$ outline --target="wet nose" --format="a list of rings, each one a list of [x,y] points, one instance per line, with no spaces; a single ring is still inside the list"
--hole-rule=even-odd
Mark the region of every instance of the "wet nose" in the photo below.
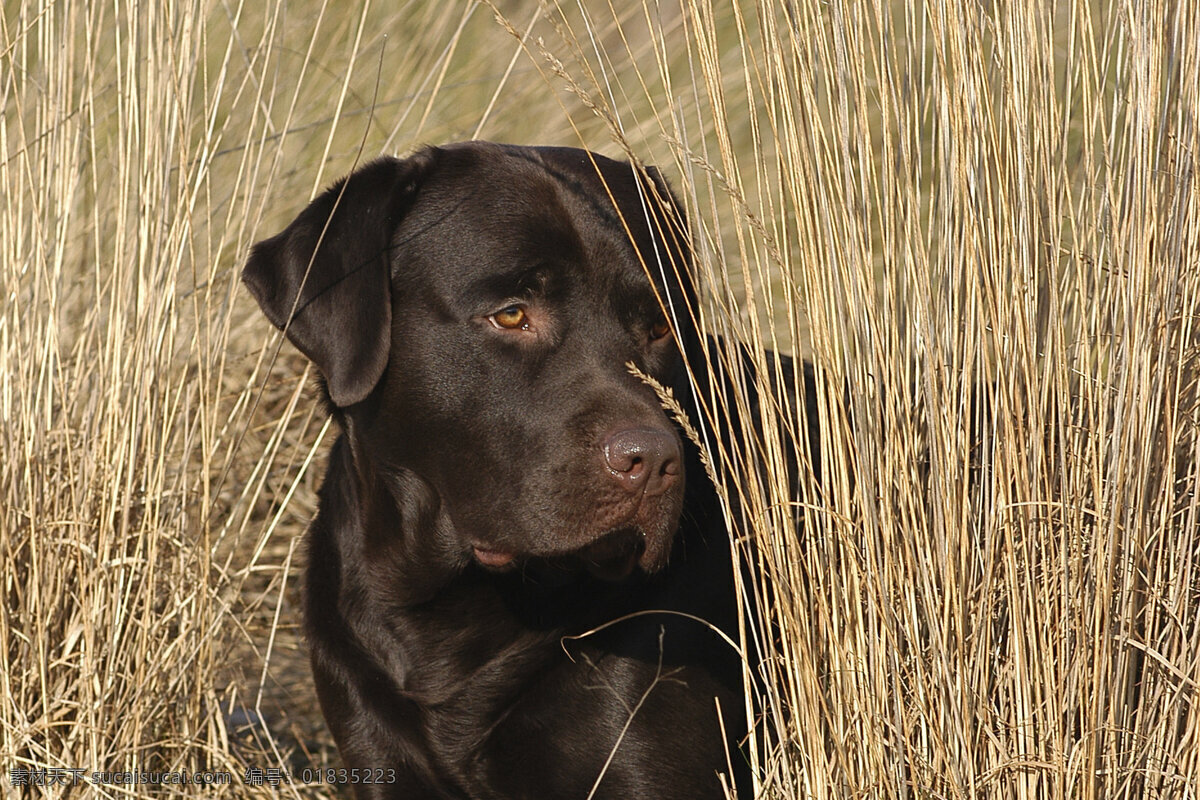
[[[677,437],[667,431],[645,428],[631,428],[617,431],[608,436],[603,445],[604,459],[614,479],[631,493],[644,492],[648,494],[660,494],[668,490],[678,479],[680,472],[681,456]]]

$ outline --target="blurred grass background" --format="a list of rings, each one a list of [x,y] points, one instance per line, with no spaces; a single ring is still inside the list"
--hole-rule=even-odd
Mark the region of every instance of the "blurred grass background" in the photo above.
[[[765,373],[776,368],[767,348],[811,356],[817,368],[824,479],[804,470],[798,502],[785,484],[781,455],[803,434],[781,421],[806,398],[768,391],[766,434],[726,457],[722,484],[751,578],[743,590],[771,624],[745,633],[770,655],[761,711],[748,710],[769,744],[753,753],[764,797],[1196,798],[1200,788],[1200,549],[1197,453],[1200,278],[1197,112],[1200,89],[1200,10],[1186,2],[939,3],[751,2],[500,3],[117,2],[5,2],[0,39],[0,535],[5,600],[0,626],[0,784],[9,792],[62,797],[63,787],[11,788],[14,769],[231,771],[231,786],[77,787],[71,796],[328,797],[323,785],[253,786],[245,768],[339,766],[316,709],[297,623],[298,548],[332,433],[315,408],[304,359],[272,333],[236,281],[249,245],[283,226],[318,189],[374,154],[475,137],[511,142],[580,145],[661,165],[686,202],[698,251],[704,327],[751,347]],[[719,428],[743,400],[740,391],[707,399],[704,425]]]

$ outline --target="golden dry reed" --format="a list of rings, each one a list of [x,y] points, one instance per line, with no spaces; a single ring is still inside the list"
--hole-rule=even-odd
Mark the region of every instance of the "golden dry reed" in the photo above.
[[[339,765],[316,712],[297,624],[296,569],[330,430],[316,408],[303,359],[267,328],[236,282],[250,243],[277,230],[320,187],[374,154],[467,137],[584,146],[661,165],[688,207],[703,301],[693,312],[705,330],[748,345],[758,369],[704,402],[694,431],[710,447],[744,571],[745,646],[767,656],[747,663],[748,713],[759,733],[746,745],[762,796],[774,798],[1196,798],[1200,793],[1200,333],[1200,46],[1200,5],[1181,1],[1043,3],[648,0],[617,3],[34,2],[5,3],[0,35],[0,539],[4,602],[0,627],[0,794],[85,797],[332,797],[312,771]],[[816,365],[810,390],[778,390],[776,350],[807,356]],[[794,411],[814,406],[822,438],[811,460]],[[744,429],[741,446],[720,445],[731,418]],[[784,467],[789,450],[804,453],[794,488]],[[767,401],[747,406],[750,383]]]

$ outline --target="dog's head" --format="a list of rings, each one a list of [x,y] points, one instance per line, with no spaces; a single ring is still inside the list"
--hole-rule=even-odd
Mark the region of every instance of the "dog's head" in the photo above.
[[[681,441],[653,391],[627,369],[628,363],[661,380],[676,370],[679,350],[669,319],[688,320],[692,307],[683,216],[659,174],[577,149],[516,147],[474,142],[424,150],[405,160],[384,158],[367,165],[321,195],[282,233],[255,246],[243,277],[268,318],[314,362],[355,446],[384,474],[414,474],[430,486],[453,527],[451,548],[493,570],[509,569],[528,558],[575,558],[599,574],[623,575],[636,564],[650,572],[665,564],[681,510],[684,477]]]

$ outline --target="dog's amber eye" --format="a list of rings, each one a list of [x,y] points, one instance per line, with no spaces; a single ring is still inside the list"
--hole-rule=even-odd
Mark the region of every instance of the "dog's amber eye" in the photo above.
[[[653,325],[650,330],[650,336],[651,340],[659,340],[665,337],[671,333],[671,329],[669,324],[666,319],[661,319]]]
[[[520,306],[514,305],[505,308],[493,314],[490,318],[498,327],[505,329],[514,329],[527,330],[529,326],[528,317],[525,309]]]

